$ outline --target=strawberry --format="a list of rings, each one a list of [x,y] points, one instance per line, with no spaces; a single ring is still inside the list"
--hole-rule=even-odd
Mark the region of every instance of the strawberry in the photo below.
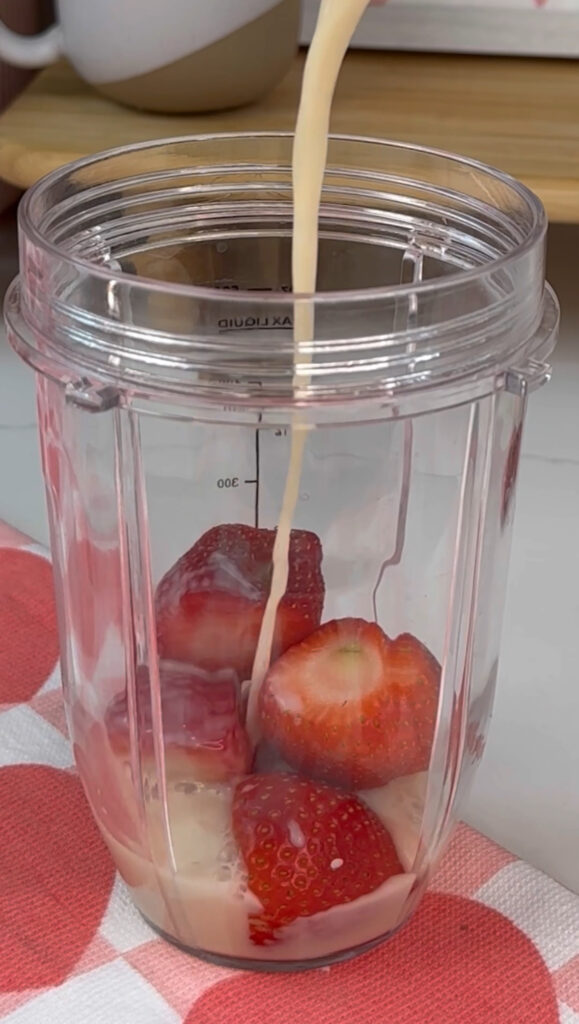
[[[393,875],[403,872],[390,836],[374,812],[354,795],[287,773],[265,775],[253,775],[238,783],[234,793],[232,816],[234,834],[248,873],[248,887],[264,908],[261,912],[250,917],[250,938],[256,945],[263,945],[276,940],[276,932],[300,918],[310,916],[351,901],[376,889]]]
[[[234,524],[225,524],[211,529],[169,570],[158,585],[156,596],[158,647],[160,656],[192,664],[204,670],[233,669],[243,681],[250,676],[272,574],[272,557],[275,531]],[[293,530],[290,537],[288,582],[286,592],[279,605],[273,648],[273,658],[301,640],[319,625],[324,599],[324,584],[321,570],[322,552],[319,538],[312,532]]]
[[[239,686],[232,674],[223,673],[211,676],[174,663],[160,663],[160,676],[166,774],[168,782],[191,781],[210,783],[221,782],[243,774],[249,769],[251,757],[249,741],[241,721]],[[153,725],[148,673],[140,670],[137,677],[137,730],[146,774],[154,774]],[[130,755],[129,716],[127,694],[125,690],[113,699],[105,713],[105,724],[112,752],[128,764]]]
[[[347,787],[368,788],[381,785],[397,777],[423,771],[428,767],[438,704],[440,666],[428,649],[408,633],[391,641],[376,623],[349,618],[326,623],[306,639],[289,650],[270,668],[259,697],[259,715],[264,736],[291,766],[301,771]]]

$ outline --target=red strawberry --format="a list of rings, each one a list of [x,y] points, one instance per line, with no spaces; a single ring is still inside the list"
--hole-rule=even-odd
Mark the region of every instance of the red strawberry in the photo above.
[[[390,641],[378,625],[357,618],[330,621],[284,654],[271,668],[260,693],[260,718],[264,736],[275,746],[290,765],[302,771],[348,787],[365,788],[381,785],[397,777],[425,770],[428,766],[438,705],[440,666],[428,649],[408,633]]]
[[[249,742],[240,717],[240,699],[238,683],[233,676],[222,673],[213,677],[174,663],[161,663],[161,697],[167,782],[186,780],[210,783],[221,782],[243,774],[249,769],[251,758]],[[105,724],[112,750],[117,757],[127,761],[130,755],[128,695],[124,692],[116,696],[106,711]],[[142,670],[137,676],[137,719],[142,755],[152,772],[154,764],[153,729],[148,674]]]
[[[226,668],[235,670],[242,681],[250,676],[262,619],[270,587],[275,531],[242,525],[227,524],[211,528],[168,572],[157,587],[156,601],[159,656],[189,663],[210,671]],[[324,599],[324,584],[321,570],[322,552],[319,538],[312,532],[292,530],[289,551],[289,573],[287,590],[279,606],[273,648],[273,658],[301,640],[319,625]]]
[[[250,937],[255,944],[262,945],[275,940],[277,931],[301,917],[308,917],[338,905],[348,903],[376,889],[392,876],[403,872],[390,836],[376,815],[354,795],[291,774],[252,775],[237,785],[233,802],[233,831],[247,869],[249,888],[262,905],[264,911],[250,918]]]

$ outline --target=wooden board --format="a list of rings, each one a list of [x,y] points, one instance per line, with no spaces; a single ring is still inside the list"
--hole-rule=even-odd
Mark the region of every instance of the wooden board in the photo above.
[[[332,126],[335,131],[413,141],[469,155],[506,170],[523,181],[541,196],[553,220],[579,222],[579,64],[569,61],[357,52],[347,55],[335,100]],[[114,105],[83,84],[64,62],[41,73],[9,109],[0,116],[0,177],[24,189],[45,173],[69,161],[100,150],[137,141],[206,131],[291,129],[294,124],[303,60],[300,54],[290,74],[274,92],[253,107],[212,115],[174,117],[141,113]]]

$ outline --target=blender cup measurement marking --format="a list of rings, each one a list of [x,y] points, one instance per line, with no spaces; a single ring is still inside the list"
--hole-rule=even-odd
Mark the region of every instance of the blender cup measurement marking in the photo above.
[[[238,331],[269,331],[274,329],[293,330],[294,324],[294,318],[286,313],[264,317],[258,316],[236,317],[221,318],[217,323],[220,335]],[[255,432],[255,479],[245,479],[244,483],[248,485],[255,485],[254,527],[259,529],[260,483],[260,425]],[[244,286],[242,291],[260,293],[270,293],[277,291],[284,293],[291,293],[291,286],[287,284],[282,284],[277,287],[252,287]],[[220,289],[230,291],[238,291],[242,290],[239,283],[222,280],[214,286]],[[239,486],[239,478],[237,483],[218,482],[217,486],[221,488],[230,488]],[[240,384],[241,380],[234,378],[220,378],[226,382]],[[275,430],[275,436],[287,436],[287,429]],[[247,383],[262,387],[264,382],[258,380],[248,380]],[[258,413],[258,424],[262,423],[262,414]],[[225,406],[225,411],[229,411],[230,407]]]
[[[222,318],[217,323],[220,334],[229,333],[233,331],[253,331],[257,330],[268,331],[275,329],[291,329],[293,326],[293,319],[289,316],[276,316],[263,318],[250,316],[243,318]]]
[[[255,458],[256,474],[254,479],[245,479],[244,483],[250,485],[255,485],[255,505],[254,524],[257,529],[259,525],[260,484],[260,473],[261,469],[260,462],[260,447],[261,441],[259,426],[255,433]],[[274,431],[274,436],[279,438],[288,436],[288,428],[279,428]],[[263,422],[261,412],[258,416],[259,423]]]
[[[217,326],[220,334],[228,333],[234,331],[247,331],[281,329],[293,329],[293,318],[288,314],[273,314],[264,316],[257,315],[224,317],[217,321]],[[241,291],[253,293],[271,293],[275,292],[290,293],[292,288],[286,284],[282,284],[275,288],[271,287],[258,287],[242,286],[237,283],[222,281],[213,286],[221,290],[234,291]]]
[[[258,413],[258,426],[255,432],[255,493],[254,516],[254,525],[256,529],[259,528],[259,514],[260,492],[260,425],[262,422],[262,413]],[[249,382],[261,387],[263,386],[262,380],[254,380]]]
[[[255,432],[255,462],[256,468],[255,487],[254,524],[256,529],[259,527],[259,512],[260,490],[260,432],[259,427]],[[260,423],[262,417],[260,412],[259,417]]]
[[[260,481],[260,446],[261,440],[259,427],[255,432],[254,450],[255,466],[255,476],[248,478],[233,474],[216,478],[215,487],[221,491],[232,491],[244,486],[253,486],[255,490],[254,512],[255,528],[259,527]],[[274,438],[286,438],[288,434],[288,428],[278,428],[273,431]],[[309,500],[309,494],[300,494],[300,500]],[[258,419],[261,423],[262,417],[260,413]]]

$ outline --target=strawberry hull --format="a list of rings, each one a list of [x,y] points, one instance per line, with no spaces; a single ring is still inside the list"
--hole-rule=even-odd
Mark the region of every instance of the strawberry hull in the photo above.
[[[272,665],[260,694],[260,721],[266,739],[288,764],[300,772],[346,788],[363,789],[381,786],[399,777],[412,775],[428,769],[438,706],[441,667],[428,649],[412,636],[405,633],[393,641],[374,623],[359,619],[340,619],[326,623],[301,643],[291,648]]]

